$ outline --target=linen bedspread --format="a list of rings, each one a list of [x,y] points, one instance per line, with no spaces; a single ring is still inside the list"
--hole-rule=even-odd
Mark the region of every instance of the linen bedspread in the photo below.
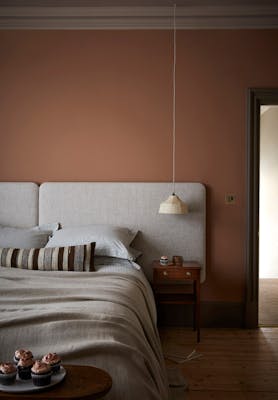
[[[49,352],[57,352],[62,358],[62,363],[92,365],[108,370],[113,380],[113,386],[106,398],[118,400],[163,400],[168,398],[167,381],[158,333],[156,327],[156,313],[151,289],[142,272],[130,268],[120,272],[103,268],[91,273],[84,272],[36,271],[0,267],[0,361],[11,361],[16,348],[29,348],[37,359]]]

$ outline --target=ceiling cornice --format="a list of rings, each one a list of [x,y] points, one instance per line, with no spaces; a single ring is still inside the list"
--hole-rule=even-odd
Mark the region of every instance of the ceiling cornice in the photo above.
[[[74,6],[69,7],[27,6],[20,7],[16,6],[0,6],[0,29],[167,29],[172,28],[172,18],[173,11],[172,7],[162,6],[148,7],[136,6],[96,7],[84,6],[82,7]],[[267,5],[262,4],[254,6],[225,5],[209,6],[183,6],[177,7],[176,18],[177,29],[278,29],[278,2],[277,4]]]

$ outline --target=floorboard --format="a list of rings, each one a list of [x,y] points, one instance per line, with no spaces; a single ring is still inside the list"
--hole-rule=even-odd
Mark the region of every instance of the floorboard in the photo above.
[[[167,366],[179,368],[189,385],[189,389],[185,394],[184,399],[189,400],[235,400],[278,400],[278,328],[261,328],[253,330],[227,329],[201,329],[201,342],[197,345],[195,332],[187,328],[160,328],[161,340]],[[194,349],[198,355],[202,355],[198,358],[180,363],[173,361],[175,355],[186,358]]]
[[[264,279],[260,278],[259,281],[259,326],[278,326],[278,279]]]

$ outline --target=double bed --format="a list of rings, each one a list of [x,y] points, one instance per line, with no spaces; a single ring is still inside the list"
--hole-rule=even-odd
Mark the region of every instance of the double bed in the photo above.
[[[152,259],[158,258],[162,253],[173,255],[173,250],[187,259],[194,259],[202,264],[202,280],[205,276],[205,190],[201,184],[178,183],[177,191],[189,205],[191,212],[186,216],[158,216],[157,207],[170,191],[169,184],[150,183],[45,183],[40,186],[30,183],[0,183],[0,362],[11,360],[16,348],[30,348],[36,359],[49,352],[57,352],[66,364],[94,365],[108,371],[113,380],[112,388],[105,399],[123,399],[168,400],[168,384],[156,322],[156,308],[150,284]],[[92,244],[90,250],[86,247],[88,243]]]

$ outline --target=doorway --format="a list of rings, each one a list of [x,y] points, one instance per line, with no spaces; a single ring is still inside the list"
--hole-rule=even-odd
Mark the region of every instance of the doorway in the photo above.
[[[278,106],[274,105],[264,105],[260,107],[260,141],[259,184],[259,271],[258,294],[258,326],[278,326],[278,209],[277,205],[278,193]]]
[[[261,107],[278,105],[278,88],[269,89],[253,88],[248,90],[247,130],[247,228],[246,237],[247,241],[246,248],[246,288],[245,311],[245,327],[251,328],[255,328],[259,326],[259,258],[259,245],[260,209],[260,139]]]

